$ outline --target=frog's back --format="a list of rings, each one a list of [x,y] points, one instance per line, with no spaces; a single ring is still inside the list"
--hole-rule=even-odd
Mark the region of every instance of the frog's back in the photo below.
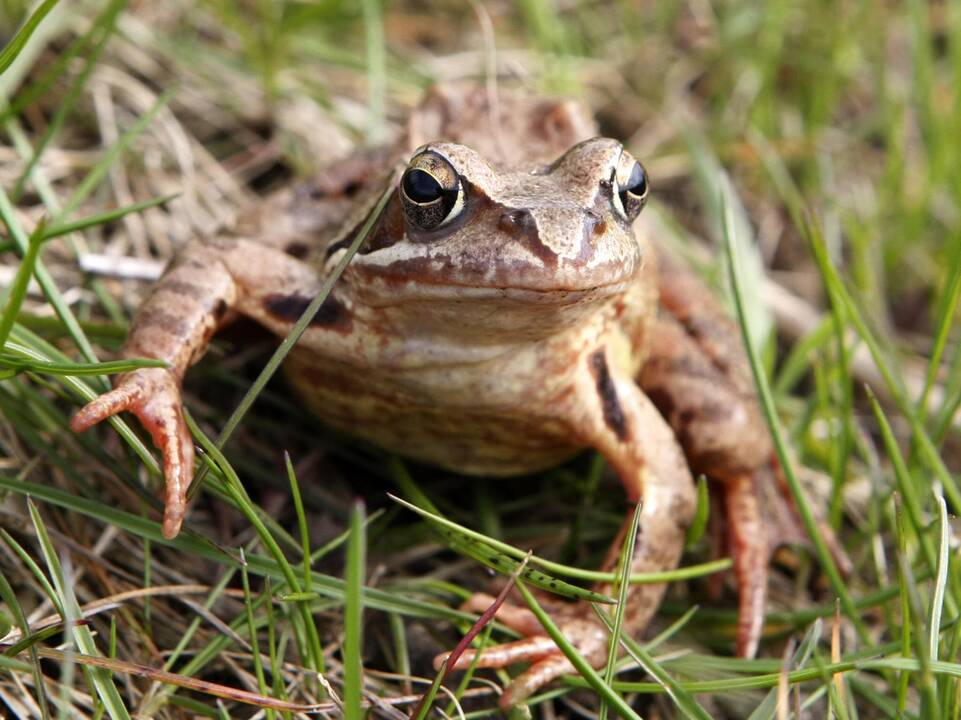
[[[468,146],[496,167],[502,168],[535,163],[551,163],[576,144],[597,135],[597,127],[584,105],[572,99],[547,97],[516,91],[499,91],[492,95],[485,87],[474,84],[445,84],[433,87],[410,118],[404,135],[398,143],[398,154],[407,156],[422,145],[433,142],[451,142]]]

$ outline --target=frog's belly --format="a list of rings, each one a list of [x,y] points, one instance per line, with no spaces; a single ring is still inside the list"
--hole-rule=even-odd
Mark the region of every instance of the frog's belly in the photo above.
[[[537,471],[557,465],[583,449],[584,445],[577,442],[568,423],[546,411],[534,412],[533,405],[516,396],[510,404],[477,394],[467,398],[465,390],[442,404],[431,400],[416,388],[385,374],[372,373],[318,357],[312,353],[294,351],[285,363],[285,370],[301,401],[326,423],[401,455],[463,473],[507,476]]]

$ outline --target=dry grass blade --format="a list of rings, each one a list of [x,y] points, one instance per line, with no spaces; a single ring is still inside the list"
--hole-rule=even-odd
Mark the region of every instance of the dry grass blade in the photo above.
[[[287,712],[319,713],[333,710],[335,706],[331,703],[305,704],[279,700],[261,694],[202,680],[131,662],[106,657],[92,656],[79,653],[68,653],[48,648],[38,648],[37,653],[42,657],[62,662],[71,661],[87,667],[104,669],[115,673],[141,677],[165,684],[192,690],[217,697],[263,708]]]
[[[785,651],[785,660],[782,671],[779,675],[778,684],[776,690],[777,705],[776,703],[777,720],[788,720],[789,714],[789,690],[790,686],[788,678],[788,659],[790,648],[790,644]]]

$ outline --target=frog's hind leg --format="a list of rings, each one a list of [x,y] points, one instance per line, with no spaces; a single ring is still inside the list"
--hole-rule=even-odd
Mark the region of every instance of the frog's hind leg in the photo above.
[[[739,612],[736,642],[739,656],[755,655],[761,634],[766,600],[769,559],[774,549],[783,544],[802,541],[805,537],[794,509],[780,481],[769,433],[760,413],[747,360],[740,343],[740,333],[699,278],[667,258],[661,264],[659,279],[661,302],[659,317],[649,330],[650,355],[639,378],[641,386],[665,416],[680,441],[692,470],[719,482],[727,521],[727,542],[732,553],[739,594]]]

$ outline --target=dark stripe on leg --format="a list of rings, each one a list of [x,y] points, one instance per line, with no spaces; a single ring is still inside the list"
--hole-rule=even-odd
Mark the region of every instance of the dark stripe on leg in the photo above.
[[[595,378],[596,386],[601,401],[604,421],[620,440],[625,440],[627,433],[626,420],[617,395],[614,383],[609,370],[604,349],[600,349],[593,353],[590,358],[591,368]]]

